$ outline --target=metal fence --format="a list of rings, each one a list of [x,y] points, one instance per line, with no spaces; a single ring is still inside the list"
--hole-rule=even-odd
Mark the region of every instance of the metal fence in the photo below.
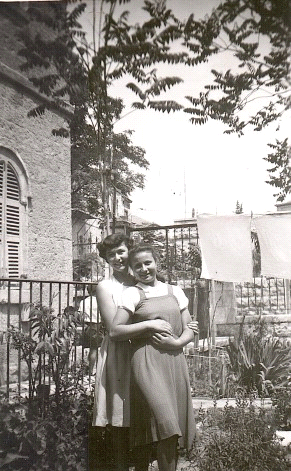
[[[88,356],[90,345],[84,342],[84,335],[86,327],[93,319],[93,298],[88,296],[88,287],[96,287],[95,283],[14,279],[1,278],[0,283],[0,390],[7,398],[26,397],[31,400],[40,398],[44,409],[46,395],[56,393],[61,381],[65,381],[69,375],[76,374],[80,383],[90,388],[94,383],[94,378],[89,375]],[[191,382],[194,394],[210,394],[212,385],[217,383],[218,379],[221,375],[221,356],[213,350],[210,357],[206,352],[199,355],[197,341],[193,346],[194,350],[189,349],[185,352],[189,368]],[[185,292],[189,297],[192,310],[195,303],[195,291],[186,288]],[[99,331],[98,335],[101,339],[104,332]],[[98,310],[96,322],[100,321]],[[86,299],[90,301],[84,309]]]
[[[33,397],[45,387],[53,391],[57,386],[57,381],[64,379],[68,371],[68,367],[78,369],[80,376],[88,375],[87,354],[85,350],[84,342],[86,327],[92,321],[93,309],[93,298],[88,296],[87,287],[97,285],[92,283],[13,279],[0,278],[0,389],[8,398],[13,395]],[[80,302],[89,298],[89,310],[83,306],[80,311]],[[98,322],[97,324],[97,335],[101,334]],[[97,311],[97,323],[99,320],[99,315]]]
[[[86,326],[93,320],[93,298],[88,296],[87,286],[97,286],[94,283],[13,279],[1,279],[0,280],[0,389],[7,397],[20,396],[35,397],[45,387],[51,392],[55,391],[57,384],[56,368],[64,379],[74,369],[83,385],[93,383],[95,379],[89,375],[88,355],[90,344],[84,342]],[[196,342],[188,346],[185,352],[188,364],[191,383],[194,395],[225,394],[227,370],[227,361],[223,349],[209,347],[208,343],[209,339],[205,339],[203,347],[198,348],[198,337]],[[199,299],[201,292],[198,281],[195,285],[184,289],[190,301],[190,311],[193,315],[201,310]],[[86,310],[88,317],[86,318],[84,304],[80,308],[80,303],[85,299],[89,300]],[[203,296],[207,301],[208,293],[206,285]],[[103,336],[97,323],[98,336]],[[268,291],[270,286],[268,279],[265,287]],[[97,322],[101,321],[97,310]],[[203,306],[207,311],[207,304]],[[284,288],[286,294],[286,282]]]
[[[45,391],[52,393],[61,385],[57,382],[66,380],[68,375],[75,371],[79,378],[81,384],[89,385],[94,383],[94,378],[89,375],[88,355],[90,346],[88,340],[84,342],[86,326],[93,320],[93,298],[88,296],[88,287],[96,286],[95,283],[17,279],[10,279],[0,278],[0,391],[8,397],[24,396],[30,399],[37,398],[40,393],[42,398]],[[193,360],[193,352],[186,351],[186,354],[192,379],[198,379],[202,382],[204,368],[201,364],[202,360]],[[190,302],[190,308],[192,313],[197,309],[196,302],[197,298],[196,287],[184,288]],[[206,373],[205,382],[209,391],[209,381],[215,381],[214,373]],[[207,362],[212,372],[216,371],[217,360],[208,359]],[[98,336],[102,338],[103,333],[100,328],[100,316],[97,310],[97,323]],[[196,354],[198,351],[198,342],[194,346]],[[86,299],[90,301],[84,309]],[[85,310],[89,317],[85,316]]]

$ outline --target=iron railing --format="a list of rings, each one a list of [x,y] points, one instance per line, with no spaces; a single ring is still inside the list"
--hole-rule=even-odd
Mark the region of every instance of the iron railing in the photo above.
[[[80,302],[88,296],[86,286],[91,285],[96,286],[96,283],[91,283],[64,281],[53,281],[0,278],[0,389],[8,398],[12,395],[25,395],[32,399],[44,384],[51,389],[57,388],[56,382],[66,375],[69,367],[83,366],[79,369],[82,378],[88,374],[86,362],[87,353],[84,347],[83,341],[86,325],[92,321],[92,302],[89,303],[90,308],[86,315],[79,310]],[[97,316],[97,334],[100,326],[98,311]]]

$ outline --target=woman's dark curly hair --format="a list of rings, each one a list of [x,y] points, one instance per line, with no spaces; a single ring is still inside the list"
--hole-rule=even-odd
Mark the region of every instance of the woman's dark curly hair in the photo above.
[[[100,257],[107,261],[106,255],[108,250],[110,250],[119,246],[123,243],[124,243],[126,247],[130,250],[133,245],[133,241],[130,237],[123,233],[116,233],[108,236],[99,243],[97,245]]]

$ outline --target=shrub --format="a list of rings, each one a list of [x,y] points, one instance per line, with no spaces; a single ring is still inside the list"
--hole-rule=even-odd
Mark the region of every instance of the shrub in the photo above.
[[[0,405],[0,468],[9,471],[84,471],[88,469],[88,459],[87,455],[88,445],[88,429],[90,418],[89,412],[92,408],[92,396],[87,394],[84,389],[80,387],[77,392],[67,393],[66,401],[62,401],[62,407],[57,407],[52,403],[46,417],[28,415],[27,400],[11,404],[3,398]]]
[[[262,408],[256,409],[251,403],[244,400],[238,400],[235,408],[227,405],[222,411],[217,410],[215,406],[212,411],[208,411],[203,418],[199,443],[195,444],[192,455],[192,465],[189,469],[208,471],[283,471],[289,469],[286,457],[288,451],[281,445],[279,440],[276,436],[274,424],[270,423],[270,419],[266,411]]]
[[[291,430],[291,390],[290,386],[286,386],[288,387],[275,388],[271,397],[273,406],[274,406],[275,414],[274,414],[277,427],[282,430]]]
[[[50,393],[50,388],[48,378],[52,379],[54,387],[54,399],[57,405],[61,404],[67,389],[76,387],[84,373],[84,365],[77,366],[70,361],[76,344],[77,334],[77,328],[82,326],[82,313],[80,313],[72,306],[67,306],[62,312],[55,314],[53,309],[39,304],[36,305],[30,304],[30,328],[28,333],[24,333],[20,329],[13,326],[9,327],[7,334],[11,343],[11,347],[17,349],[20,355],[20,359],[25,361],[28,369],[29,395],[29,408],[36,404],[35,397],[43,400],[43,403],[48,402],[48,397]],[[42,378],[45,384],[40,384]]]

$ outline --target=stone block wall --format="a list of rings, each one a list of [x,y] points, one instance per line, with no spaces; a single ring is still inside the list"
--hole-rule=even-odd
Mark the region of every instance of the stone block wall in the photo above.
[[[23,264],[23,272],[28,278],[43,279],[72,280],[72,245],[70,173],[71,175],[70,143],[69,139],[52,136],[52,129],[65,125],[63,117],[51,111],[36,118],[29,118],[27,114],[37,103],[36,99],[8,81],[2,80],[0,84],[0,95],[2,103],[0,121],[0,145],[10,150],[20,158],[26,168],[29,187],[28,203],[26,209],[27,230],[23,242],[24,257]]]
[[[249,314],[247,315],[256,314],[261,314],[265,315],[272,314],[287,314],[288,310],[287,293],[286,281],[282,279],[270,278],[255,278],[253,283],[243,283],[235,285],[235,291],[237,306],[237,314],[240,315]]]
[[[229,284],[215,283],[215,288],[216,312],[215,317],[218,336],[226,336],[238,334],[241,323],[247,324],[252,323],[261,316],[269,325],[275,336],[287,338],[291,338],[291,319],[290,296],[290,281],[282,279],[259,277],[254,279],[254,283],[237,283]]]

